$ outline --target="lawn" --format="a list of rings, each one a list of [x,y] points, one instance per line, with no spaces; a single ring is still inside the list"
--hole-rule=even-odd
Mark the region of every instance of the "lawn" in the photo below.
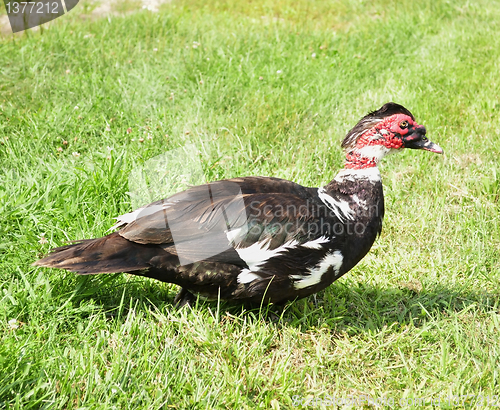
[[[229,1],[175,0],[161,5],[158,12],[142,9],[139,0],[117,3],[109,16],[92,15],[93,4],[82,1],[72,12],[39,29],[0,38],[0,408],[27,409],[227,409],[334,408],[332,401],[368,408],[369,399],[393,408],[498,408],[500,404],[500,209],[500,1],[277,0]],[[200,302],[190,310],[174,307],[175,286],[123,274],[82,277],[63,271],[31,267],[31,262],[68,241],[105,235],[117,215],[131,211],[128,181],[130,172],[155,156],[194,143],[207,181],[250,175],[278,176],[309,186],[324,186],[344,164],[340,141],[360,117],[389,100],[404,104],[427,129],[429,138],[445,149],[445,156],[411,150],[387,157],[381,167],[386,201],[385,229],[367,257],[353,270],[316,297],[288,304],[278,320],[264,311],[223,303]]]

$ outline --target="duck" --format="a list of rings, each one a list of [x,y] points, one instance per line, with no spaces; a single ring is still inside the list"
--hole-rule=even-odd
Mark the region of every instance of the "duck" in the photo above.
[[[330,183],[321,187],[306,187],[294,182],[274,177],[251,176],[220,180],[193,187],[117,217],[117,230],[103,237],[83,240],[53,249],[49,255],[35,262],[34,266],[63,269],[83,275],[123,272],[177,285],[181,288],[173,302],[181,306],[190,305],[198,299],[233,301],[251,305],[266,303],[280,305],[316,294],[350,271],[366,255],[381,232],[385,208],[382,182],[378,165],[387,154],[405,149],[423,150],[443,154],[443,149],[426,138],[426,127],[418,124],[411,112],[400,104],[390,102],[364,116],[346,135],[341,145],[345,154],[345,164]]]

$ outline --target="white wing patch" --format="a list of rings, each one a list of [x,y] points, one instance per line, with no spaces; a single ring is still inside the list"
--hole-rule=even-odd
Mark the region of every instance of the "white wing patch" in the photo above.
[[[318,195],[321,200],[329,209],[333,211],[340,221],[344,222],[345,219],[354,220],[355,213],[350,207],[348,201],[338,200],[327,194],[324,187],[321,188],[318,188]]]
[[[301,246],[310,249],[322,250],[322,244],[327,243],[331,240],[326,236],[322,236],[314,240],[301,244]]]
[[[338,273],[342,265],[343,261],[343,256],[340,251],[337,250],[332,253],[328,253],[317,265],[309,270],[309,275],[289,275],[290,279],[295,280],[294,287],[296,289],[301,289],[309,287],[318,284],[321,280],[323,275],[327,272],[330,267],[333,267],[335,273]]]
[[[279,247],[271,250],[269,249],[270,241],[262,242],[257,242],[246,248],[235,248],[235,249],[239,256],[247,265],[251,271],[258,271],[259,267],[267,261],[281,253],[297,247],[298,243],[296,240],[290,240]]]
[[[229,230],[225,232],[227,238],[230,243],[235,242],[236,242],[235,239],[238,238],[238,237],[242,231],[242,228],[236,228],[238,229]]]
[[[257,280],[261,279],[261,277],[254,273],[253,273],[248,269],[243,269],[240,273],[237,278],[237,282],[243,284],[249,283],[255,281],[253,280]]]
[[[270,250],[269,248],[270,240],[264,243],[258,242],[246,248],[235,248],[235,249],[240,257],[249,267],[249,269],[242,269],[237,279],[237,282],[243,284],[250,283],[256,280],[262,279],[262,277],[253,272],[258,272],[259,268],[266,262],[282,253],[290,250],[299,246],[311,249],[322,249],[322,244],[330,241],[325,235],[321,237],[316,239],[302,244],[300,244],[295,240],[291,240],[285,243],[276,249]],[[237,236],[239,230],[234,230],[226,233],[230,241],[233,236]],[[301,275],[299,278],[303,278]]]

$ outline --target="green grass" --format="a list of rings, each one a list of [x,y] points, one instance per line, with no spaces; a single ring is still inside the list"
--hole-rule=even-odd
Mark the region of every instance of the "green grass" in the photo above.
[[[93,20],[81,18],[82,5],[43,29],[0,39],[0,408],[142,408],[241,408],[288,409],[301,398],[393,397],[395,408],[431,408],[431,400],[443,399],[439,408],[453,408],[443,400],[450,395],[500,395],[500,244],[499,213],[500,183],[500,3],[496,1],[387,1],[377,0],[212,2],[181,0],[163,5],[159,13],[142,12]],[[366,258],[353,270],[319,295],[315,306],[312,298],[288,305],[279,321],[268,320],[267,315],[228,304],[201,303],[191,310],[174,308],[175,286],[121,274],[83,277],[60,271],[30,267],[33,261],[65,241],[100,236],[113,224],[113,217],[130,210],[127,182],[130,171],[152,157],[191,142],[199,148],[207,180],[249,175],[280,176],[312,187],[327,183],[343,164],[340,140],[362,115],[390,100],[406,105],[427,128],[430,139],[444,147],[445,157],[411,150],[385,159],[382,168],[387,210],[383,233]],[[399,399],[425,399],[425,405],[399,406]],[[471,398],[463,408],[478,402]],[[484,400],[485,408],[497,408]]]

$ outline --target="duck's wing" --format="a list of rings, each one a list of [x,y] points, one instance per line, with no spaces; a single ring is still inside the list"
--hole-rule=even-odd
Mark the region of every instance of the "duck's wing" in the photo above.
[[[281,250],[321,240],[327,241],[328,233],[325,228],[335,222],[335,215],[330,215],[327,206],[321,206],[316,189],[306,188],[288,181],[271,178],[249,177],[217,182],[195,187],[118,218],[125,225],[118,231],[119,235],[134,243],[159,245],[164,249],[179,256],[181,265],[201,260],[235,264],[244,268],[257,262],[260,254],[264,257]],[[254,261],[250,263],[240,256],[251,255]]]

